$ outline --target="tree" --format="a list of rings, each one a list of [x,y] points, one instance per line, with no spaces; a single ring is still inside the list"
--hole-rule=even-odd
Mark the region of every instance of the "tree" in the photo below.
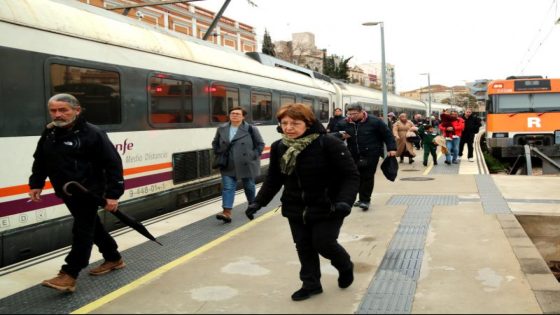
[[[342,57],[338,63],[335,60],[339,58],[335,55],[328,57],[324,56],[323,67],[323,72],[324,74],[333,78],[348,81],[349,79],[348,73],[349,69],[348,62],[352,57],[345,59]]]
[[[271,38],[267,30],[265,28],[265,32],[263,40],[262,53],[272,56],[276,56],[275,50],[275,46],[272,42]]]

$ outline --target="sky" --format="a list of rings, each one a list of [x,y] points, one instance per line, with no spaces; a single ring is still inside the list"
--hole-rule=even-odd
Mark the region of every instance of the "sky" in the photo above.
[[[270,34],[272,41],[291,40],[291,33],[304,32],[314,33],[316,46],[320,49],[326,48],[328,54],[335,54],[346,58],[351,57],[354,64],[374,62],[381,63],[381,35],[380,26],[362,26],[363,22],[384,21],[384,29],[386,62],[395,65],[396,90],[400,92],[416,89],[427,85],[427,77],[419,73],[430,73],[431,84],[460,85],[479,79],[502,79],[511,75],[541,75],[547,77],[560,77],[560,23],[554,24],[560,17],[560,0],[325,0],[250,0],[258,6],[252,7],[247,0],[232,0],[223,15],[255,27],[260,52],[265,27]],[[193,4],[218,13],[225,0],[205,0]]]

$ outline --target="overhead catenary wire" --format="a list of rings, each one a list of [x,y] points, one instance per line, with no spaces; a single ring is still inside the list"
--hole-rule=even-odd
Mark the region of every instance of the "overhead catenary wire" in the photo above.
[[[518,66],[519,72],[520,74],[524,74],[524,72],[528,65],[532,62],[534,58],[537,54],[539,50],[549,37],[553,31],[555,27],[558,16],[558,5],[557,0],[553,0],[550,6],[547,10],[541,24],[538,29],[538,30],[526,51]],[[545,33],[544,37],[540,37],[544,30],[547,24],[549,25],[548,31]],[[552,16],[552,19],[549,17]],[[539,40],[538,38],[542,38]]]

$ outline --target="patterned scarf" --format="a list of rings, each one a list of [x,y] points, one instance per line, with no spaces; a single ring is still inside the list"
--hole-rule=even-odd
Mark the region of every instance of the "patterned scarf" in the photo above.
[[[314,133],[307,136],[295,139],[289,138],[284,134],[282,138],[282,143],[288,147],[287,151],[285,152],[280,161],[281,172],[285,174],[290,175],[294,171],[297,157],[312,141],[319,137],[319,133]]]

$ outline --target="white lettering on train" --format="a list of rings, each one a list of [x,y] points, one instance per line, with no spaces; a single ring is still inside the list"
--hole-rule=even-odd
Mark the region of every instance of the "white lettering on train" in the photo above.
[[[528,128],[536,127],[537,128],[541,128],[541,121],[539,117],[528,117]]]

